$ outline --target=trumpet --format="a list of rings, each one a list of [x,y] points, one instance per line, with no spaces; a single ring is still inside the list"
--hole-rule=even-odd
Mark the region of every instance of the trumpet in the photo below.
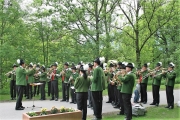
[[[7,76],[9,76],[11,74],[15,75],[16,74],[14,70],[12,71],[10,71],[5,74]]]

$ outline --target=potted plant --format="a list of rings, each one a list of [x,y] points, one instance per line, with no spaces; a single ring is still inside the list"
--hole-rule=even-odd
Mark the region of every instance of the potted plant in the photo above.
[[[61,106],[63,107],[59,107],[61,108],[59,109],[55,107],[53,107],[49,110],[48,110],[45,108],[41,109],[41,111],[39,112],[33,112],[35,111],[31,112],[33,111],[27,113],[23,113],[23,120],[51,120],[49,119],[58,120],[78,120],[82,119],[82,114],[80,110],[76,110],[72,108],[68,108]]]

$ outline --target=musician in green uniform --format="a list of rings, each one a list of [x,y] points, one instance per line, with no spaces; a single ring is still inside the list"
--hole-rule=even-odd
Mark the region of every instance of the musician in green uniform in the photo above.
[[[64,76],[64,80],[62,84],[63,84],[62,89],[63,95],[63,99],[60,101],[63,102],[64,101],[69,102],[69,86],[70,86],[69,82],[68,82],[70,77],[72,73],[70,69],[69,68],[69,64],[67,61],[64,65],[64,70],[59,74],[62,76]]]
[[[160,68],[162,67],[162,62],[158,62],[156,65],[155,72],[152,73],[153,82],[152,83],[152,87],[153,101],[150,105],[152,105],[159,106],[160,98],[159,90],[160,88],[162,76],[161,72],[162,74],[162,72]]]
[[[27,75],[28,81],[27,79],[26,93],[27,94],[26,99],[32,99],[33,95],[32,90],[32,85],[30,84],[34,83],[34,77],[35,71],[33,69],[33,63],[30,63],[28,67],[29,67],[28,71],[29,71]]]
[[[22,106],[22,102],[23,94],[24,89],[27,84],[26,79],[26,74],[30,73],[24,69],[25,65],[24,61],[22,59],[18,59],[17,62],[20,66],[16,69],[16,80],[17,94],[17,98],[15,110],[24,110],[25,107]],[[35,66],[33,66],[33,70],[35,71]]]
[[[176,72],[174,71],[174,67],[175,67],[174,63],[171,62],[169,65],[168,70],[168,72],[163,72],[165,73],[166,81],[165,83],[166,87],[166,91],[167,105],[165,108],[173,109],[174,107],[174,97],[173,93],[174,87],[176,76]]]
[[[40,65],[39,62],[36,66],[36,72],[34,76],[34,81],[35,83],[39,83],[40,77],[38,74],[40,73]],[[36,94],[39,95],[40,86],[38,85],[39,86],[34,86],[34,97]]]
[[[135,81],[135,75],[132,71],[132,70],[134,67],[133,63],[128,63],[126,66],[126,75],[123,77],[119,77],[119,78],[123,84],[122,85],[121,91],[124,105],[124,112],[126,116],[126,120],[131,120],[132,118],[132,111],[131,98],[133,91],[133,89]]]
[[[99,60],[102,58],[96,58],[94,61],[94,66],[93,77],[91,79],[92,84],[91,85],[92,100],[93,102],[93,109],[95,117],[94,120],[95,120],[99,119],[98,120],[102,119],[102,97],[103,99],[102,93],[105,88],[105,80],[104,76],[105,78],[102,68],[100,67],[100,63],[103,61]]]
[[[41,67],[41,72],[39,73],[40,79],[40,83],[42,83],[42,85],[40,85],[41,96],[40,100],[45,100],[46,98],[45,91],[45,87],[47,79],[47,74],[45,68],[45,67],[43,64]]]
[[[51,94],[52,96],[51,100],[59,101],[58,100],[59,95],[58,86],[58,80],[60,76],[59,72],[60,74],[60,72],[57,68],[58,64],[56,61],[53,65],[53,70],[50,76],[51,76]]]
[[[73,103],[76,104],[76,95],[75,90],[74,83],[76,79],[79,75],[76,71],[76,67],[73,65],[71,68],[72,72],[71,77],[70,75],[69,81],[71,88],[70,86],[71,92],[71,97],[72,101],[69,103]]]
[[[149,63],[145,63],[142,68],[140,72],[140,77],[141,75],[140,82],[140,87],[141,101],[139,101],[145,104],[147,103],[147,91],[148,77],[149,77],[148,74],[148,66],[151,64]]]
[[[90,79],[89,79],[87,74],[86,71],[87,71],[89,66],[87,64],[85,65],[80,67],[80,76],[76,78],[74,85],[76,92],[77,108],[82,111],[82,120],[86,120],[87,112],[87,105],[88,91],[90,84]]]
[[[14,63],[12,68],[14,69],[6,74],[9,78],[11,78],[10,84],[10,88],[11,100],[15,100],[16,98],[16,76],[15,71],[18,66],[15,64]]]

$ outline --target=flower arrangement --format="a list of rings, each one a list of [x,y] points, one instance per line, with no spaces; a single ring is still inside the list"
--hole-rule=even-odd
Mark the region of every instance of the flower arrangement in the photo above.
[[[53,106],[50,111],[51,114],[55,114],[58,113],[59,110],[55,107]]]
[[[47,109],[46,108],[42,108],[41,111],[40,115],[47,115]]]
[[[63,106],[59,108],[61,109],[59,109],[54,106],[48,111],[46,108],[42,108],[40,112],[38,112],[32,111],[27,113],[27,115],[29,115],[31,117],[37,116],[41,116],[51,114],[63,113],[68,112],[73,112],[78,111],[72,108],[67,108]]]
[[[27,113],[30,117],[37,116],[39,115],[35,112],[33,111],[31,111]]]

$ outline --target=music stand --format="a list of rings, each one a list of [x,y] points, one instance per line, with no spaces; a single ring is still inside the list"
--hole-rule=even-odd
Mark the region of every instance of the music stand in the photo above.
[[[38,86],[44,84],[42,83],[32,83],[29,85],[34,86]],[[28,108],[32,108],[32,111],[35,107],[38,108],[43,108],[41,107],[36,107],[34,104],[34,96],[33,98],[33,106],[31,107],[26,107]]]

